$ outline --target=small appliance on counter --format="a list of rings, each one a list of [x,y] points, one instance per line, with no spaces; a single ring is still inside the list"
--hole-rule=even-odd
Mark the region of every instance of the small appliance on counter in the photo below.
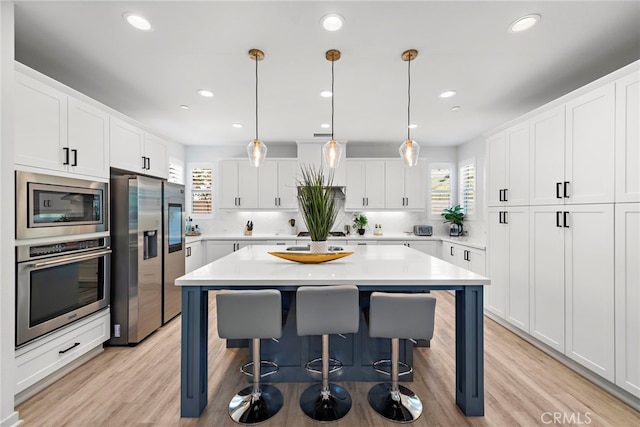
[[[432,236],[433,232],[433,227],[430,225],[414,225],[413,227],[413,231],[414,235],[419,236]]]

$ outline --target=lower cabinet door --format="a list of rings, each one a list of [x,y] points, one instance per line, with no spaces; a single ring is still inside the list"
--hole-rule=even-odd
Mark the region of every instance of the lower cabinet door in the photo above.
[[[492,313],[505,319],[507,296],[509,256],[508,243],[508,226],[500,221],[503,211],[498,208],[491,208],[488,212],[488,250],[489,276],[491,279],[491,285],[485,287],[485,308]]]

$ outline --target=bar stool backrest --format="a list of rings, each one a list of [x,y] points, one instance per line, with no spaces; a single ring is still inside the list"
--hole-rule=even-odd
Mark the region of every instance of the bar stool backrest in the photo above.
[[[425,294],[390,293],[380,292],[372,292],[370,299],[369,336],[379,338],[424,339],[428,340],[432,339],[434,331],[436,298]]]
[[[220,338],[228,339],[279,338],[282,332],[281,292],[277,290],[222,290],[216,296],[218,334]]]
[[[357,333],[359,326],[359,299],[357,285],[337,285],[335,286],[300,286],[296,294],[297,332],[298,336],[313,335],[323,335],[349,333]]]

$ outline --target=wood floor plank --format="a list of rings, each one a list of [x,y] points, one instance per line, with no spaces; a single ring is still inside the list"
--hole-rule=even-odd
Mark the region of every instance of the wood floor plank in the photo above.
[[[25,427],[72,427],[99,426],[166,427],[237,426],[227,415],[227,405],[232,396],[247,385],[247,378],[239,372],[240,366],[250,358],[246,349],[227,349],[223,340],[217,338],[214,292],[209,295],[209,404],[199,419],[180,419],[180,316],[135,347],[107,347],[104,352],[16,408]],[[455,404],[455,360],[454,297],[447,292],[433,292],[438,299],[435,335],[430,348],[417,348],[414,354],[414,381],[404,384],[420,396],[424,405],[424,413],[412,426],[548,426],[549,414],[560,412],[569,417],[562,425],[587,425],[625,427],[640,425],[640,414],[636,411],[509,331],[485,317],[485,417],[464,417]],[[338,427],[383,427],[398,425],[386,421],[369,408],[366,395],[374,383],[348,383],[341,384],[353,395],[353,407],[344,419],[331,425]],[[306,417],[299,408],[299,397],[309,383],[277,383],[285,398],[284,407],[273,419],[262,425],[282,427],[315,427],[323,425]]]

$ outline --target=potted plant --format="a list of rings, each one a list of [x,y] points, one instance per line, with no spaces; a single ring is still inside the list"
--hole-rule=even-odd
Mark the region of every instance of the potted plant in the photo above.
[[[311,252],[321,253],[328,252],[327,238],[335,222],[338,212],[338,208],[334,194],[331,190],[331,186],[333,181],[333,175],[331,172],[326,180],[321,168],[317,169],[311,166],[301,166],[301,178],[298,182],[298,199],[303,219],[308,230],[312,241],[310,247]]]
[[[464,213],[462,207],[459,205],[457,205],[452,207],[444,209],[441,215],[445,219],[444,223],[451,223],[450,232],[450,236],[461,236],[463,232],[463,227]]]
[[[365,214],[361,213],[355,213],[353,219],[353,227],[357,230],[359,235],[364,235],[365,233],[365,228],[364,228],[368,223],[368,219]]]

